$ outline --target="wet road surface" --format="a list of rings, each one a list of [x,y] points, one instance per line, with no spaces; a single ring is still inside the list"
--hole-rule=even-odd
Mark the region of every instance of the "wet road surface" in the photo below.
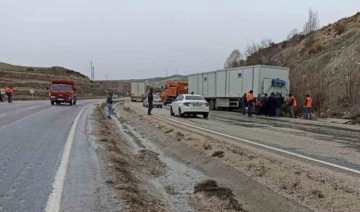
[[[51,106],[48,101],[16,102],[12,104],[4,103],[0,103],[0,211],[42,211],[45,209],[49,196],[52,191],[52,184],[61,159],[64,148],[70,129],[75,118],[83,108],[88,107],[80,117],[79,123],[76,129],[74,142],[70,157],[61,206],[65,210],[80,211],[86,208],[80,206],[85,204],[90,208],[94,209],[99,206],[93,191],[97,189],[93,186],[97,184],[98,176],[98,169],[96,156],[87,153],[95,148],[92,144],[92,138],[89,136],[90,126],[91,106],[96,101],[79,101],[77,106],[70,106],[67,105]],[[68,187],[73,185],[75,181],[77,186],[72,189]],[[77,196],[69,202],[68,197],[73,197]],[[85,188],[80,190],[74,190],[74,188]],[[83,155],[80,158],[76,153]],[[85,192],[88,196],[82,196]]]

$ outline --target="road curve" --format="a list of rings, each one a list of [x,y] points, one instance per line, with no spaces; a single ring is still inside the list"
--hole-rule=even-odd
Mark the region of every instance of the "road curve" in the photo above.
[[[13,104],[3,103],[0,104],[0,211],[44,211],[52,189],[52,185],[61,159],[64,148],[70,129],[75,118],[81,110],[87,107],[79,120],[80,125],[76,127],[74,144],[75,148],[70,156],[69,169],[88,159],[83,157],[81,161],[72,159],[78,157],[72,153],[80,151],[77,147],[80,141],[85,143],[85,151],[89,138],[86,134],[85,129],[91,112],[90,105],[96,101],[79,101],[77,106],[72,106],[63,105],[57,106],[50,106],[49,101],[35,101],[31,102],[14,102]],[[67,182],[72,177],[68,174],[66,177]],[[96,161],[94,157],[91,157],[90,162]],[[76,173],[78,177],[82,177],[82,173]],[[69,192],[65,196],[74,196]],[[70,190],[66,186],[63,190]],[[88,169],[86,174],[91,174]],[[85,183],[90,183],[89,178]],[[65,208],[70,206],[63,205]]]

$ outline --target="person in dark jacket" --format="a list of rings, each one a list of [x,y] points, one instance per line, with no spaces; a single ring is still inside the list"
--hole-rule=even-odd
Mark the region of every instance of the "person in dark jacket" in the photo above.
[[[153,89],[151,88],[149,93],[148,94],[148,115],[152,115],[151,112],[153,108]]]
[[[262,100],[262,109],[261,114],[267,116],[268,114],[268,95],[266,92],[264,96],[263,95],[261,102]]]
[[[246,99],[247,93],[244,93],[242,100],[242,114],[245,115],[246,113],[247,100]]]
[[[284,99],[282,95],[279,93],[277,93],[276,98],[276,116],[280,117],[281,115],[282,117],[282,107],[284,103]]]
[[[272,117],[275,116],[276,112],[276,99],[275,94],[273,91],[270,95],[270,97],[268,99],[268,115]]]
[[[113,95],[110,91],[109,93],[106,101],[107,102],[108,112],[108,118],[112,119],[111,118],[111,114],[113,114],[113,98],[112,100]]]

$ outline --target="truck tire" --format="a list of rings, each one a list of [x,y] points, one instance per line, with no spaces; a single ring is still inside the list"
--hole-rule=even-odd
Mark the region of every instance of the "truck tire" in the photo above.
[[[71,100],[69,104],[71,107],[73,104]]]
[[[173,111],[172,107],[170,107],[170,115],[173,116],[175,115]]]
[[[56,103],[53,101],[51,101],[51,105],[54,105]]]
[[[73,105],[76,105],[76,99],[73,103]]]
[[[209,103],[209,108],[210,110],[214,110],[215,108],[215,101],[214,100],[210,100]]]

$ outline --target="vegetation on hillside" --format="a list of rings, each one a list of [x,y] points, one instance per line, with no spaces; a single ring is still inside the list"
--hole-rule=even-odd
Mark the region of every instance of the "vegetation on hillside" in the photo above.
[[[300,108],[304,102],[306,94],[310,94],[314,97],[315,109],[321,116],[331,116],[349,118],[355,118],[360,116],[360,38],[360,13],[319,29],[319,25],[318,14],[310,9],[308,18],[301,33],[296,29],[291,30],[286,41],[278,43],[273,43],[270,39],[265,39],[259,44],[251,44],[245,50],[246,59],[240,60],[233,56],[234,52],[241,55],[240,51],[233,51],[226,61],[226,67],[232,67],[261,64],[266,65],[284,66],[290,68],[290,80],[291,92],[297,97]]]

